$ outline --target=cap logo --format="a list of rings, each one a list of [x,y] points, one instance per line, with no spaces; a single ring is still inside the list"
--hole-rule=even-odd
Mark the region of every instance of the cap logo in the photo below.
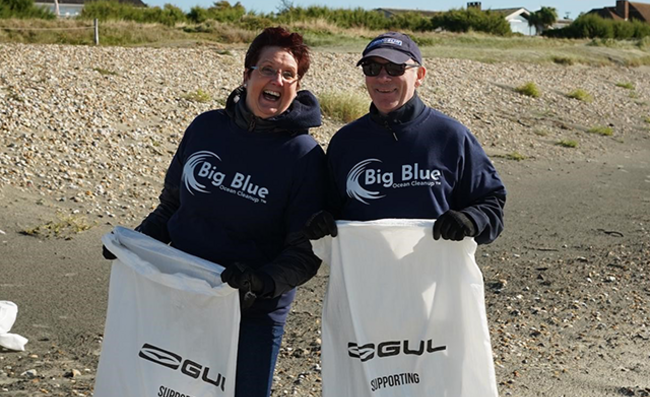
[[[374,41],[369,45],[367,49],[369,49],[382,44],[391,44],[396,45],[401,47],[403,42],[401,40],[393,38],[383,38]]]

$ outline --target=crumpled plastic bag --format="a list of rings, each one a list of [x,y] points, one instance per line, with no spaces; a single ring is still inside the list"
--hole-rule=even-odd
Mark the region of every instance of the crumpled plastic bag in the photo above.
[[[10,350],[21,351],[25,350],[24,346],[28,341],[28,339],[16,334],[9,333],[16,319],[18,309],[15,303],[8,301],[0,301],[0,346]]]

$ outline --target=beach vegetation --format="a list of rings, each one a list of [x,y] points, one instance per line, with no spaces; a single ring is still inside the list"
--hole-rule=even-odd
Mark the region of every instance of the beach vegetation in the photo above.
[[[202,103],[206,103],[212,101],[212,96],[207,92],[201,89],[197,89],[197,90],[187,93],[181,96],[184,99],[195,102]]]
[[[559,146],[561,146],[567,148],[575,148],[578,146],[578,142],[574,140],[563,139],[555,143]]]
[[[113,76],[118,74],[117,73],[113,71],[99,67],[94,68],[92,69],[102,75],[109,75]]]
[[[363,95],[354,91],[348,91],[344,92],[326,92],[318,96],[323,115],[345,123],[353,121],[364,115],[368,112],[370,100],[367,95]]]
[[[36,6],[33,0],[2,0],[0,3],[0,20],[12,18],[24,19],[31,18],[51,20],[55,19],[55,15],[44,8]]]
[[[572,58],[565,56],[552,56],[551,59],[554,63],[562,65],[568,65],[566,66],[572,65],[576,62],[574,58]]]
[[[588,133],[600,135],[605,136],[612,136],[613,134],[613,130],[611,127],[605,126],[596,126],[589,128],[587,131]]]
[[[22,230],[20,233],[24,235],[46,238],[61,238],[69,240],[75,235],[88,230],[92,228],[95,224],[89,223],[85,217],[72,214],[71,215],[58,212],[55,219],[34,227]]]
[[[528,158],[524,155],[516,151],[513,152],[509,153],[504,156],[506,159],[516,161],[522,161]]]
[[[529,96],[530,97],[537,98],[541,96],[541,92],[537,85],[533,82],[528,82],[523,85],[516,88],[515,87],[515,91],[523,95]]]
[[[571,98],[579,100],[585,102],[592,102],[593,100],[593,96],[589,93],[586,91],[582,89],[575,89],[567,94],[568,97]]]

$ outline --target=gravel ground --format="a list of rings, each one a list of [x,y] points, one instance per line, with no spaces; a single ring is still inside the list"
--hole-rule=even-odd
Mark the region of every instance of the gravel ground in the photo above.
[[[487,64],[464,60],[426,59],[428,74],[419,95],[430,105],[460,120],[472,130],[498,167],[510,192],[504,236],[477,254],[486,282],[486,299],[499,386],[502,396],[650,396],[650,285],[648,275],[650,252],[650,165],[650,68],[590,67],[579,65]],[[0,395],[17,396],[55,395],[68,396],[91,394],[102,335],[108,268],[83,266],[78,263],[101,262],[98,237],[115,225],[135,226],[155,205],[165,171],[186,126],[201,112],[222,106],[229,92],[242,81],[243,50],[88,47],[0,44],[0,273],[0,299],[14,301],[20,306],[15,332],[30,338],[26,353],[0,352]],[[276,374],[273,395],[320,396],[320,309],[328,272],[324,266],[318,276],[299,290],[299,298],[292,311]],[[317,53],[301,87],[319,94],[332,91],[364,91],[361,71],[353,67],[359,54]],[[342,123],[326,118],[323,126],[311,132],[324,146]],[[520,95],[513,89],[527,82],[535,82],[543,93],[539,99]],[[566,94],[579,87],[593,96],[591,103],[568,98]],[[187,97],[201,89],[214,99],[203,103]],[[596,126],[613,128],[611,137],[586,132]],[[49,261],[53,270],[34,266],[27,274],[25,267]],[[576,141],[575,149],[556,145],[559,140]],[[617,83],[631,83],[634,89],[618,88]]]
[[[44,196],[74,202],[69,206],[94,217],[119,217],[121,223],[134,224],[155,203],[162,177],[185,128],[198,113],[222,106],[229,92],[241,82],[244,52],[233,50],[225,52],[214,49],[175,49],[14,45],[0,45],[0,131],[2,142],[0,184],[38,190]],[[528,157],[551,159],[584,156],[617,144],[643,127],[643,118],[648,116],[650,100],[650,69],[597,68],[582,66],[485,64],[463,60],[427,60],[428,76],[420,94],[430,105],[458,119],[469,127],[491,155],[507,155],[515,152]],[[316,95],[335,90],[364,92],[362,73],[354,66],[358,54],[315,53],[312,69],[303,81],[302,88],[312,90]],[[323,146],[341,124],[334,120],[326,120],[323,127],[312,132]],[[538,100],[518,94],[512,89],[530,81],[535,82],[544,94]],[[583,132],[593,126],[611,126],[616,133],[614,139],[602,139]],[[568,98],[565,94],[579,87],[594,96],[590,103]],[[184,98],[200,89],[215,99],[204,103]],[[562,139],[577,141],[578,149],[569,151],[552,143]],[[615,83],[632,83],[634,90],[617,87]]]

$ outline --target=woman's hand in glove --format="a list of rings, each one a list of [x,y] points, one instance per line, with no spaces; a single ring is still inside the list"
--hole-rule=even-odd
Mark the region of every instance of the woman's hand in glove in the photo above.
[[[258,296],[264,289],[264,280],[252,269],[248,265],[241,263],[234,263],[227,267],[221,274],[221,278],[222,282],[226,283],[231,287],[239,290],[241,310],[243,311],[249,308],[254,302]]]

